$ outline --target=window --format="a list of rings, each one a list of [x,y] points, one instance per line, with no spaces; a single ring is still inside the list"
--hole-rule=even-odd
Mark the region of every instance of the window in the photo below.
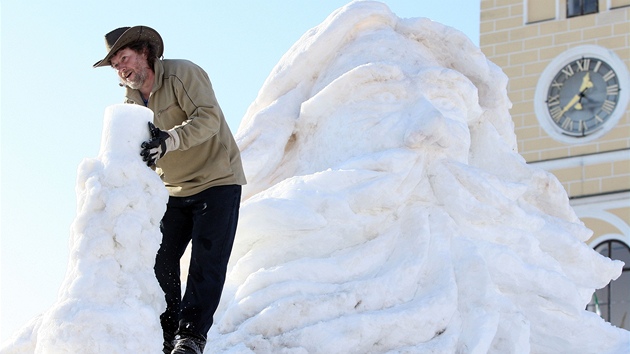
[[[615,240],[608,240],[595,247],[595,250],[601,254],[612,259],[622,260],[625,264],[621,276],[616,280],[610,283],[604,288],[597,290],[593,295],[591,302],[588,305],[586,309],[597,313],[603,318],[612,324],[620,328],[630,330],[630,247],[621,241]]]
[[[567,17],[572,17],[589,14],[596,13],[598,12],[598,0],[567,0]]]

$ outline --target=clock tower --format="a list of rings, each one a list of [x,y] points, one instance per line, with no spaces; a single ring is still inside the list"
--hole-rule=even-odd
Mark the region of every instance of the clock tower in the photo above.
[[[481,0],[480,46],[486,56],[502,68],[509,78],[508,93],[513,105],[511,111],[520,154],[530,163],[553,173],[565,187],[571,204],[579,217],[594,233],[588,244],[607,257],[625,261],[623,274],[605,288],[596,291],[588,309],[598,313],[615,326],[630,329],[630,39],[630,0]]]

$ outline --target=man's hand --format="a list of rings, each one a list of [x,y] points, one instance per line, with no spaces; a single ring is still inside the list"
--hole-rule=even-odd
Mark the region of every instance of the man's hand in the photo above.
[[[141,146],[142,149],[140,154],[145,162],[150,167],[156,164],[157,160],[163,157],[168,152],[177,149],[179,145],[179,138],[176,132],[167,131],[163,131],[156,127],[152,122],[148,122],[151,139],[142,143]]]

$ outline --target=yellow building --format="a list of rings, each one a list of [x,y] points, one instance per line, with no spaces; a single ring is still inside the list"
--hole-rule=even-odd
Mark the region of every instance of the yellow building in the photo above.
[[[481,0],[480,47],[487,57],[502,68],[509,78],[508,93],[513,105],[511,112],[518,141],[519,152],[531,164],[552,172],[562,183],[578,216],[594,233],[588,244],[610,258],[623,260],[626,264],[621,277],[596,293],[588,307],[618,327],[630,329],[630,106],[630,0]]]

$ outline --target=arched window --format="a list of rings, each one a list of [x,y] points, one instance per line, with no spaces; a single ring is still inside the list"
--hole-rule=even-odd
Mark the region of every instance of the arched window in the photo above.
[[[607,240],[596,246],[595,250],[601,254],[614,260],[620,260],[625,263],[621,276],[616,280],[611,282],[604,288],[598,290],[594,293],[591,301],[586,309],[595,312],[614,326],[630,330],[630,247],[622,241],[616,240]]]

